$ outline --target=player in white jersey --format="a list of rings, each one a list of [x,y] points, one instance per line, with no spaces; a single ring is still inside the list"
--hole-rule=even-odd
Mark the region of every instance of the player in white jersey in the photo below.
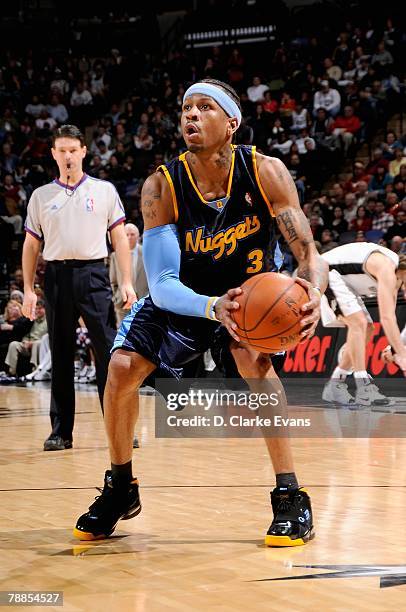
[[[385,247],[372,243],[352,243],[335,248],[321,256],[329,263],[329,289],[330,305],[327,296],[322,305],[322,320],[324,325],[329,326],[345,325],[347,329],[347,340],[339,358],[339,362],[323,392],[323,400],[341,404],[381,405],[388,404],[390,400],[381,394],[366,370],[365,348],[373,331],[373,323],[363,301],[363,297],[376,295],[379,309],[380,321],[394,354],[393,359],[406,376],[406,348],[402,341],[396,318],[396,303],[398,290],[406,280],[406,259],[404,255],[399,256]],[[356,385],[355,400],[349,393],[345,382],[347,375],[354,373]]]

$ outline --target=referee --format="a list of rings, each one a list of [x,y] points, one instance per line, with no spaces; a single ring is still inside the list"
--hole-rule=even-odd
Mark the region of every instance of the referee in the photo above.
[[[38,255],[44,240],[43,258],[47,261],[44,290],[52,361],[51,403],[50,412],[52,432],[44,444],[44,451],[71,449],[75,410],[74,375],[75,332],[79,315],[83,318],[93,345],[96,358],[96,371],[99,396],[102,403],[111,348],[116,332],[112,312],[112,295],[108,273],[103,259],[108,256],[106,236],[109,231],[122,279],[121,289],[124,307],[129,309],[136,298],[131,282],[131,261],[127,237],[124,230],[125,215],[122,204],[115,188],[111,183],[90,177],[82,171],[82,164],[87,152],[83,135],[75,125],[62,125],[53,136],[52,155],[59,167],[59,178],[33,192],[28,205],[23,252],[24,295],[23,314],[33,320],[37,297],[33,289]]]

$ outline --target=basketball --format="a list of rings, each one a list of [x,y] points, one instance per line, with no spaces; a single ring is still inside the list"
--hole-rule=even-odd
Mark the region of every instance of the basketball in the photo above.
[[[274,353],[292,348],[299,343],[302,329],[300,324],[303,314],[301,310],[302,305],[310,300],[306,290],[292,279],[282,274],[270,272],[256,275],[242,284],[242,294],[233,299],[240,303],[240,308],[232,313],[232,317],[238,327],[236,331],[242,342],[246,343],[256,350],[267,353]]]

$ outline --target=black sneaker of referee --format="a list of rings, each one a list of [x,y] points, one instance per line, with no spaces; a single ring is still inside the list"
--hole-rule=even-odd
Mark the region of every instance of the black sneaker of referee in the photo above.
[[[113,480],[112,473],[109,469],[105,474],[104,487],[100,496],[96,497],[94,503],[89,507],[89,511],[80,516],[73,531],[73,535],[80,540],[94,540],[107,538],[113,533],[119,520],[127,520],[136,516],[141,512],[141,504],[139,494],[139,487],[138,480],[135,479],[130,482],[117,484]]]

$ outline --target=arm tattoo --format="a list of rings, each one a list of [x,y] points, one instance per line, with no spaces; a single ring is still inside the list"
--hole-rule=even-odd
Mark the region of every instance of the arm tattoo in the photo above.
[[[281,226],[282,224],[285,229],[287,236],[287,240],[288,244],[298,239],[297,232],[294,225],[292,213],[289,211],[284,211],[277,216],[276,219],[278,226],[283,230]]]
[[[311,272],[308,265],[309,264],[303,263],[298,265],[297,274],[299,278],[302,278],[310,282],[311,282]]]
[[[288,189],[290,193],[297,193],[297,190],[296,185],[290,173],[286,168],[284,171],[285,173],[286,181],[288,185]]]
[[[318,254],[310,263],[304,261],[299,264],[297,272],[298,277],[303,278],[321,289],[322,293],[326,289],[328,282],[328,272],[329,270],[327,262],[322,259]]]
[[[152,200],[145,200],[142,204],[142,213],[144,220],[150,220],[155,219],[157,215],[156,211],[152,208],[153,202]]]
[[[276,218],[277,223],[285,237],[289,245],[295,241],[300,239],[301,246],[304,247],[313,242],[310,230],[310,227],[306,218],[301,214],[295,218],[295,216],[291,210],[286,210],[279,214]]]
[[[150,220],[155,219],[157,215],[157,211],[155,209],[155,205],[160,198],[160,194],[152,190],[147,190],[144,197],[141,201],[141,207],[142,213],[144,220],[146,219]]]
[[[275,168],[277,176],[281,183],[285,185],[290,193],[297,193],[296,185],[289,171],[284,164],[280,165],[278,163]],[[271,163],[272,165],[272,160]]]
[[[289,209],[280,213],[276,218],[278,225],[292,250],[295,257],[298,262],[298,276],[308,281],[324,290],[327,284],[328,269],[328,265],[315,251],[314,241],[310,229],[309,223],[301,210]]]

